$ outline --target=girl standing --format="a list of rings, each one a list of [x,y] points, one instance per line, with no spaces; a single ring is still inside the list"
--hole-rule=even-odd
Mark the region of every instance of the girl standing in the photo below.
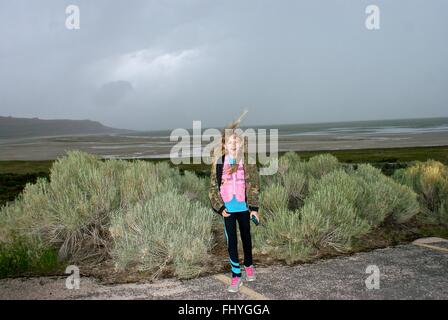
[[[243,246],[246,281],[254,281],[256,277],[252,259],[252,243],[250,231],[250,221],[254,217],[259,221],[258,207],[259,199],[259,175],[257,165],[248,163],[247,148],[243,149],[244,139],[234,131],[236,125],[234,125],[232,132],[228,137],[223,135],[220,155],[212,161],[211,176],[211,180],[209,196],[213,210],[223,217],[225,234],[227,243],[232,275],[232,281],[228,288],[228,292],[238,292],[239,288],[242,284],[242,277],[238,255],[237,222],[239,227]]]

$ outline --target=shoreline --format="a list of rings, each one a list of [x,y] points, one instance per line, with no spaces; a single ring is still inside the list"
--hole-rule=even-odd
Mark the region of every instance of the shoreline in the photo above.
[[[130,138],[123,136],[91,135],[61,136],[4,140],[0,141],[0,161],[24,160],[28,161],[43,160],[54,160],[64,155],[66,151],[76,149],[97,155],[102,158],[163,160],[168,159],[172,148],[178,142],[171,142],[167,137],[136,137]],[[448,146],[448,132],[438,132],[387,134],[374,134],[370,135],[356,134],[341,134],[298,136],[279,136],[278,153],[290,151],[301,152],[328,152],[356,150],[408,148],[431,147],[441,147]],[[194,151],[184,156],[198,155],[199,147],[194,146]],[[203,143],[202,148],[210,142]]]

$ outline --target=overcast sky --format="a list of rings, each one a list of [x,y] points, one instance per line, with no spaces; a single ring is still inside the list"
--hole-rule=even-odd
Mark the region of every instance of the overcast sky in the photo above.
[[[145,130],[192,126],[192,120],[203,120],[203,126],[223,126],[245,108],[250,109],[244,125],[319,122],[441,116],[448,116],[448,1],[444,0],[328,0],[254,1],[204,0],[134,0],[130,1],[86,0],[81,1],[45,0],[38,1],[0,0],[0,115],[22,117],[92,119],[114,127]],[[380,7],[380,30],[369,31],[365,26],[366,8],[371,3]],[[74,3],[80,7],[80,30],[67,30],[65,7]]]

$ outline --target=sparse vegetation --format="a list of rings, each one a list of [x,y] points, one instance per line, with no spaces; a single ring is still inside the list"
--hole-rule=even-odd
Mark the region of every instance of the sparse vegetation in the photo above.
[[[418,162],[408,168],[397,170],[393,177],[401,183],[410,187],[417,193],[420,205],[420,209],[422,213],[417,217],[423,222],[436,225],[440,224],[448,228],[448,168],[440,162],[432,160],[425,162]]]
[[[29,274],[39,274],[43,275],[62,271],[64,265],[58,262],[57,257],[57,251],[52,248],[45,247],[41,242],[30,243],[30,242],[17,239],[10,243],[0,243],[0,278],[18,276]]]
[[[119,258],[121,264],[125,255],[131,260],[135,260],[132,250],[117,254],[120,243],[116,238],[112,239],[109,230],[112,218],[116,224],[121,213],[125,219],[141,214],[141,208],[153,213],[142,217],[166,221],[151,220],[152,226],[157,226],[150,230],[160,235],[154,235],[164,241],[173,236],[173,243],[186,245],[185,233],[198,238],[200,225],[198,215],[202,215],[203,224],[207,226],[213,213],[203,205],[204,197],[205,179],[194,177],[189,173],[182,174],[164,162],[154,163],[139,161],[131,162],[120,160],[100,161],[96,156],[78,151],[70,151],[67,155],[55,161],[50,171],[50,181],[40,177],[35,184],[28,183],[15,202],[9,203],[0,210],[1,243],[14,245],[17,238],[24,239],[24,245],[38,243],[43,247],[55,250],[59,261],[65,261],[78,264],[93,264],[112,258]],[[199,249],[200,244],[196,240],[190,242],[198,247],[199,252],[190,248],[190,255],[181,250],[169,251],[170,262],[175,264],[175,274],[181,276],[194,275],[197,269],[198,252],[204,255],[208,251]],[[135,229],[127,229],[126,239],[140,237],[142,242],[146,235],[130,233]],[[162,226],[167,223],[174,228],[169,234]],[[176,208],[177,219],[167,213]],[[180,198],[166,196],[169,192],[177,194]],[[2,246],[2,253],[8,250],[8,246]],[[176,203],[164,203],[164,201],[176,200]],[[212,237],[209,227],[208,238]],[[158,210],[166,212],[161,215]],[[209,247],[203,243],[202,248]],[[160,245],[170,245],[168,242]],[[167,209],[163,210],[162,203]],[[193,222],[199,224],[194,227]],[[203,227],[200,232],[205,232]]]
[[[113,241],[112,256],[118,269],[134,268],[140,271],[151,271],[155,276],[171,266],[174,275],[180,278],[186,278],[197,276],[202,270],[202,266],[210,251],[212,242],[211,230],[213,217],[208,208],[203,207],[199,202],[191,202],[187,196],[172,191],[168,191],[157,195],[145,202],[123,210],[117,210],[112,216],[110,230]]]
[[[369,164],[363,164],[356,166],[340,164],[332,155],[320,155],[303,162],[296,154],[291,152],[284,155],[279,162],[279,170],[277,176],[263,178],[266,185],[261,195],[262,199],[261,213],[265,220],[265,228],[256,228],[255,243],[262,253],[282,258],[288,262],[305,261],[324,252],[346,252],[352,250],[354,241],[386,225],[401,224],[409,221],[420,212],[416,193],[410,188],[397,182]],[[293,184],[291,177],[296,177]]]
[[[152,278],[167,274],[182,278],[195,277],[203,272],[217,242],[215,230],[221,230],[221,220],[211,211],[208,198],[208,177],[201,177],[187,170],[176,168],[164,161],[136,161],[114,160],[102,161],[93,155],[78,151],[72,151],[52,164],[47,177],[36,177],[35,182],[26,184],[23,190],[13,202],[7,202],[0,210],[0,277],[28,274],[42,274],[60,271],[65,264],[72,263],[84,266],[107,262],[112,264],[116,272],[141,272]],[[326,254],[337,254],[368,247],[363,241],[376,234],[387,238],[386,231],[395,230],[393,237],[398,239],[403,225],[410,224],[417,234],[420,225],[426,236],[429,230],[446,230],[448,226],[447,202],[448,196],[447,168],[443,163],[435,161],[418,162],[405,169],[397,170],[393,177],[386,176],[381,170],[369,164],[354,164],[342,163],[332,154],[321,154],[304,159],[294,152],[288,152],[279,159],[279,169],[277,175],[261,177],[261,226],[253,229],[254,251],[264,256],[292,263],[311,260]]]

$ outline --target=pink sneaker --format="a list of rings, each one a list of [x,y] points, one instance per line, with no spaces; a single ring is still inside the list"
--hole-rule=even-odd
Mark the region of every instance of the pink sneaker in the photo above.
[[[235,277],[237,276],[233,277],[231,283],[228,287],[228,291],[231,292],[237,292],[239,291],[239,287],[241,287],[243,283],[242,282],[241,277]]]
[[[247,267],[245,267],[246,275],[246,280],[250,282],[256,280],[255,271],[255,269],[252,264],[251,266]]]

